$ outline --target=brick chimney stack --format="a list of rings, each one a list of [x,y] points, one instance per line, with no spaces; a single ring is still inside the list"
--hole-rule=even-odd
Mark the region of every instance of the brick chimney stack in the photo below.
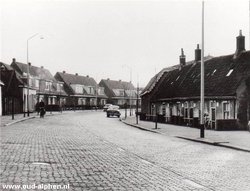
[[[239,31],[239,36],[236,37],[236,49],[235,56],[233,57],[237,57],[241,52],[245,51],[245,36],[242,35],[242,30]]]
[[[180,66],[182,67],[186,65],[186,56],[184,54],[183,48],[181,48],[181,54],[179,58],[180,60]]]
[[[199,44],[197,44],[197,48],[195,50],[195,62],[201,61],[201,49],[199,48]]]

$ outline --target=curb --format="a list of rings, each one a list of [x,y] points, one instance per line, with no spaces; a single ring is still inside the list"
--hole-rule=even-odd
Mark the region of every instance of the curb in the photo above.
[[[207,141],[194,139],[180,136],[174,136],[174,137],[190,141],[206,144],[216,146],[227,148],[239,151],[247,152],[250,153],[250,150],[246,148],[242,148],[230,145],[228,145],[218,142]],[[121,120],[124,124],[140,129],[145,131],[161,134],[165,135],[164,134],[164,133],[159,132],[159,131],[148,129],[138,125],[134,125],[124,121],[125,120]]]
[[[137,128],[141,130],[147,131],[160,134],[163,134],[157,131],[152,129],[153,130],[149,129],[148,129],[138,125],[134,125],[124,121],[125,120],[121,120],[124,124]]]
[[[250,152],[250,150],[248,149],[238,147],[230,145],[228,145],[218,142],[213,142],[200,140],[184,137],[178,136],[174,136],[181,139],[192,141],[195,142],[197,142],[210,145],[223,147],[226,148],[232,149],[245,152]]]
[[[28,120],[35,118],[37,117],[35,116],[31,116],[33,117],[29,117],[17,120],[3,125],[4,126],[9,126],[14,124],[17,123]]]

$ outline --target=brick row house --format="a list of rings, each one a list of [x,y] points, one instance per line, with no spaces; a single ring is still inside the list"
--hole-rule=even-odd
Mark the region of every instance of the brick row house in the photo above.
[[[55,76],[56,79],[64,84],[64,88],[66,92],[68,95],[66,102],[68,108],[75,109],[89,109],[97,106],[99,107],[103,107],[106,103],[107,97],[104,92],[104,88],[99,86],[93,78],[88,76],[82,76],[77,74],[79,73],[73,74],[69,74],[64,71],[62,72],[57,72]]]
[[[131,82],[126,82],[119,80],[118,81],[114,80],[106,79],[102,79],[99,84],[100,86],[104,88],[105,93],[108,97],[108,98],[107,102],[112,104],[117,105],[124,108],[125,104],[134,108],[136,106],[137,94],[137,90],[133,85]]]
[[[218,130],[231,130],[235,129],[242,130],[248,130],[248,122],[250,119],[250,51],[245,51],[245,37],[241,34],[236,38],[237,42],[236,52],[233,54],[211,58],[207,58],[204,63],[205,69],[205,124],[206,128]],[[165,70],[153,77],[141,94],[142,102],[142,119],[154,120],[152,116],[159,115],[160,122],[182,125],[186,125],[195,127],[199,127],[200,121],[200,69],[201,51],[198,46],[195,52],[195,60],[190,62],[185,62],[185,56],[183,50],[180,59],[180,65],[172,67]]]
[[[23,63],[17,62],[14,58],[11,65],[4,64],[5,68],[4,70],[1,70],[1,78],[5,81],[5,85],[3,89],[3,113],[7,115],[12,112],[11,104],[12,100],[11,98],[15,97],[14,109],[14,113],[33,112],[37,109],[36,106],[39,101],[43,100],[46,106],[46,110],[60,110],[63,105],[65,98],[67,95],[63,88],[63,83],[57,81],[47,69],[40,67],[33,66],[29,64],[29,78],[28,76],[28,65]],[[28,84],[28,77],[30,82]]]
[[[19,74],[9,65],[1,62],[0,64],[1,70],[1,80],[3,84],[2,87],[1,106],[2,106],[1,111],[2,115],[7,115],[12,113],[22,113],[24,108],[23,101],[23,93],[25,85]]]

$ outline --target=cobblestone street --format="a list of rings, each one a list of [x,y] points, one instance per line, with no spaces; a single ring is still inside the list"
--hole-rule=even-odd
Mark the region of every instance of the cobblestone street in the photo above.
[[[250,168],[249,153],[195,143],[175,138],[139,130],[128,126],[122,123],[116,118],[106,118],[104,112],[84,112],[70,113],[63,115],[56,115],[42,119],[36,118],[9,126],[1,127],[1,185],[19,185],[44,184],[65,185],[69,184],[69,190],[181,190],[232,190],[246,191],[250,189]]]

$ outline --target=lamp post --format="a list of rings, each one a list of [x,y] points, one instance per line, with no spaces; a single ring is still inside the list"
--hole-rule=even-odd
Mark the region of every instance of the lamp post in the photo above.
[[[29,118],[29,87],[30,89],[29,80],[30,70],[29,55],[29,41],[33,39],[33,38],[39,34],[40,33],[37,33],[33,35],[27,39],[27,115]],[[43,37],[40,38],[43,39]]]
[[[200,105],[201,109],[200,124],[200,138],[204,138],[205,137],[204,124],[204,1],[202,1],[202,42],[201,59],[201,85],[200,102],[201,100],[200,104],[202,105]]]

